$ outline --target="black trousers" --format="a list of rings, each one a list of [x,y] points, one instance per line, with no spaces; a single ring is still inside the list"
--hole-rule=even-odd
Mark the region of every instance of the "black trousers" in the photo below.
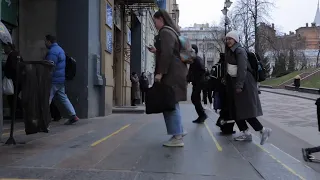
[[[17,114],[17,110],[20,110],[22,113],[22,106],[21,102],[22,103],[20,98],[19,97],[20,91],[21,93],[21,88],[18,88],[17,97],[18,95],[17,100],[17,104],[15,113],[14,111],[14,95],[9,95],[7,96],[8,104],[10,108],[10,115],[12,119],[14,113],[15,115],[16,113],[16,117],[18,116],[19,118],[19,114]]]
[[[261,131],[263,128],[263,126],[257,118],[249,118],[251,119],[244,120],[240,120],[236,121],[236,123],[240,131],[246,131],[248,128],[248,126],[246,122],[248,122],[252,128],[256,131]]]
[[[208,85],[205,85],[202,92],[203,94],[203,98],[204,104],[208,104],[207,98],[208,100],[209,98],[209,103],[212,104],[212,98],[213,100],[212,96],[212,92],[211,88],[208,87]]]
[[[56,121],[60,120],[62,118],[59,110],[56,105],[55,105],[53,101],[52,101],[50,105],[50,109],[51,117]]]
[[[194,84],[193,87],[191,96],[191,100],[199,117],[201,117],[205,115],[205,112],[202,106],[201,101],[201,97],[202,85],[200,84]]]
[[[320,146],[316,147],[310,148],[306,148],[306,150],[307,152],[313,154],[311,153],[315,153],[320,152]]]
[[[145,99],[146,91],[141,89],[141,100],[143,104],[145,101]]]
[[[132,106],[136,106],[138,99],[133,99],[132,98],[131,103]]]

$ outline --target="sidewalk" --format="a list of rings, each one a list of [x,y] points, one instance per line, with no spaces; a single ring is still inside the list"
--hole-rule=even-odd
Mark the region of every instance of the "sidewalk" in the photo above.
[[[288,90],[284,89],[278,89],[260,88],[260,90],[264,92],[268,92],[277,94],[290,96],[295,97],[311,100],[315,100],[320,97],[320,95],[314,94],[305,93],[301,92]]]
[[[181,109],[183,116],[184,126],[188,134],[185,138],[185,148],[168,148],[162,147],[162,143],[168,140],[162,115],[149,115],[133,114],[127,115],[119,114],[97,119],[83,120],[74,126],[64,126],[57,123],[53,125],[50,133],[27,136],[17,133],[16,138],[18,142],[24,141],[27,143],[14,146],[0,146],[0,178],[16,178],[68,180],[176,180],[255,180],[267,179],[314,180],[320,179],[320,175],[300,162],[289,156],[282,151],[268,144],[262,147],[258,143],[259,139],[254,136],[254,143],[233,142],[232,137],[221,136],[214,122],[218,117],[215,113],[208,111],[210,118],[204,125],[195,125],[191,121],[196,118],[194,107],[190,104],[182,104]]]

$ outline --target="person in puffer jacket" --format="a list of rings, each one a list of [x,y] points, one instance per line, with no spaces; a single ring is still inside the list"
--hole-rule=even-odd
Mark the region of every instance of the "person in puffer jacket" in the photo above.
[[[66,109],[68,111],[68,115],[70,116],[69,120],[65,122],[65,125],[70,125],[76,123],[79,119],[76,115],[76,113],[73,106],[67,96],[65,92],[65,76],[66,60],[66,56],[64,51],[58,44],[55,37],[51,35],[46,35],[45,40],[45,44],[48,49],[48,52],[45,58],[45,60],[51,61],[55,66],[52,75],[52,85],[50,95],[49,103],[51,104],[53,98],[57,98]]]

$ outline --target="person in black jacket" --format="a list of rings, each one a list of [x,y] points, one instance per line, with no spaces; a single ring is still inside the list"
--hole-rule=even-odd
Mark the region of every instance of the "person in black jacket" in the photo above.
[[[204,108],[207,109],[208,107],[208,101],[209,99],[210,106],[209,108],[213,109],[212,98],[212,89],[210,83],[211,83],[210,79],[211,79],[210,75],[210,71],[206,68],[205,67],[205,71],[204,82],[202,92],[203,96]]]
[[[197,56],[193,63],[190,66],[187,78],[188,82],[191,82],[193,86],[191,98],[192,102],[194,105],[197,113],[199,117],[195,120],[192,122],[200,124],[204,122],[207,118],[207,116],[201,103],[201,92],[203,88],[205,79],[205,69],[203,61],[199,56]],[[197,55],[198,53],[198,48],[197,46],[193,44],[192,47],[194,50]]]
[[[149,81],[145,73],[146,72],[142,72],[139,80],[141,95],[142,104],[145,104],[145,96],[146,92],[149,87]]]
[[[320,146],[316,146],[318,147],[307,148],[303,148],[302,151],[302,155],[305,161],[307,162],[311,162],[316,159],[315,158],[312,154],[317,153],[319,153],[320,151]],[[320,99],[319,97],[316,101],[315,105],[317,106],[317,116],[318,126],[318,130],[320,133]],[[320,88],[318,91],[319,95],[320,93]]]

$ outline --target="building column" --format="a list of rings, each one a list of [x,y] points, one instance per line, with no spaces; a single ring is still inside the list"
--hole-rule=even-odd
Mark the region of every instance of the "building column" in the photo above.
[[[123,104],[123,98],[124,98],[122,85],[123,85],[124,78],[123,73],[123,63],[124,55],[123,57],[124,49],[123,43],[124,35],[124,7],[123,5],[116,10],[119,11],[115,17],[115,18],[119,18],[116,21],[117,30],[114,30],[115,35],[113,36],[115,37],[114,41],[115,51],[114,58],[113,62],[114,62],[113,68],[114,76],[114,100],[115,106],[122,106]]]
[[[110,114],[112,113],[114,92],[114,88],[115,86],[113,70],[114,66],[113,62],[114,56],[114,43],[114,29],[113,18],[114,10],[113,12],[114,6],[114,0],[100,0],[100,12],[101,10],[100,17],[100,22],[101,50],[102,74],[104,74],[106,80],[106,84],[104,89],[105,105],[105,114]],[[107,19],[106,19],[108,15],[112,15],[112,23],[108,24]],[[111,8],[112,14],[107,13],[107,9]]]
[[[130,68],[131,70],[130,66],[131,60],[130,62],[131,50],[131,38],[127,38],[132,36],[131,35],[131,19],[130,14],[126,14],[124,9],[123,8],[124,13],[123,20],[122,32],[123,54],[121,63],[121,67],[123,68],[121,71],[121,78],[122,76],[121,82],[122,92],[121,96],[122,102],[122,106],[130,106],[131,104],[131,91]]]
[[[124,37],[124,58],[123,65],[124,63],[123,69],[124,67],[123,72],[124,79],[123,86],[124,96],[123,101],[124,99],[123,105],[128,106],[132,105],[131,104],[131,90],[132,84],[130,79],[131,73],[130,69],[131,65],[130,57],[131,51],[131,41],[130,39],[130,44],[128,44],[128,36],[131,36],[131,32],[130,28],[131,24],[132,23],[126,22],[125,26]]]
[[[77,0],[77,4],[72,0],[64,0],[62,1],[57,1],[57,36],[58,42],[62,47],[66,53],[75,58],[77,62],[77,73],[75,78],[71,81],[66,81],[66,87],[67,93],[76,110],[77,115],[81,118],[90,118],[110,114],[112,107],[112,93],[111,97],[105,93],[107,88],[104,78],[105,76],[107,79],[107,83],[112,84],[112,73],[109,77],[109,71],[102,71],[105,69],[100,66],[105,62],[110,62],[110,57],[104,53],[106,48],[105,42],[106,34],[101,32],[101,21],[104,19],[104,25],[106,20],[100,16],[102,12],[105,16],[105,6],[101,6],[101,0]],[[108,67],[113,65],[106,64]],[[73,13],[70,13],[71,9]]]

